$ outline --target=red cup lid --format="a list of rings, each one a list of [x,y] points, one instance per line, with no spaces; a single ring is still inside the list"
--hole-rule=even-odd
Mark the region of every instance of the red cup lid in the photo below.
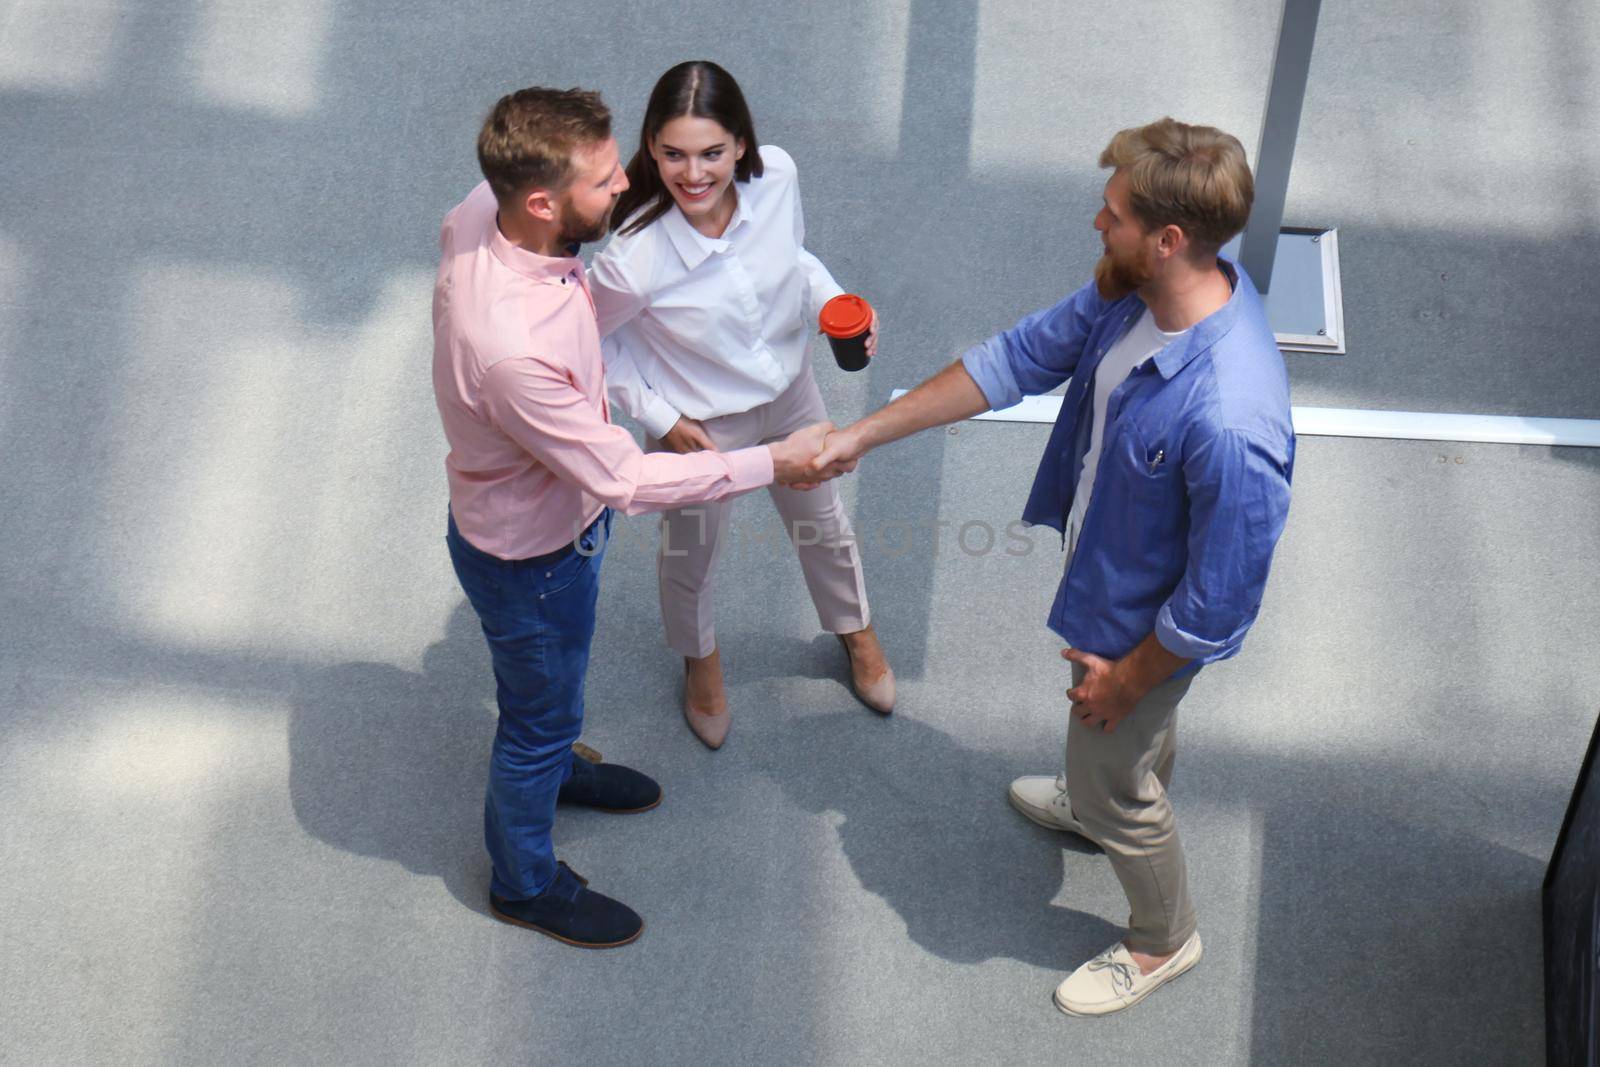
[[[854,338],[866,332],[870,327],[873,313],[870,304],[862,297],[852,294],[841,294],[828,301],[821,310],[819,317],[820,328],[828,336],[842,340]]]

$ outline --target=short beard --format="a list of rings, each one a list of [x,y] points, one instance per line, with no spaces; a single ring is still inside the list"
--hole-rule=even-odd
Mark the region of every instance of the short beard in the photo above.
[[[1119,300],[1131,294],[1149,282],[1154,276],[1153,268],[1135,254],[1135,258],[1127,260],[1119,259],[1107,251],[1096,264],[1094,275],[1097,290],[1103,299],[1110,301]]]
[[[564,203],[562,207],[561,222],[562,227],[561,240],[562,245],[582,244],[598,241],[609,232],[612,211],[618,199],[614,197],[611,204],[598,219],[586,219],[578,214],[570,202]]]

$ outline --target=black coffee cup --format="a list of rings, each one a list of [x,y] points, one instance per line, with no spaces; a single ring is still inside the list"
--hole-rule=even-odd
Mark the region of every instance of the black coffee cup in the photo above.
[[[819,327],[828,337],[836,361],[841,370],[858,371],[866,367],[869,360],[866,350],[866,343],[871,327],[873,312],[869,303],[862,297],[852,294],[842,294],[831,299],[823,307],[819,316]]]

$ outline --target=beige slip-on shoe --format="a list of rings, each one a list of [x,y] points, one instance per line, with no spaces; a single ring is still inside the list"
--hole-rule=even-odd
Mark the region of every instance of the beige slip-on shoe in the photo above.
[[[1034,823],[1049,829],[1074,833],[1092,840],[1083,826],[1073,814],[1064,775],[1048,776],[1020,776],[1009,785],[1008,797],[1013,807]]]
[[[1119,942],[1078,968],[1057,987],[1052,998],[1060,1011],[1073,1016],[1103,1016],[1123,1010],[1136,1004],[1160,987],[1193,967],[1202,957],[1201,941],[1197,930],[1170,959],[1148,975],[1143,974],[1124,944]]]
[[[842,634],[835,634],[846,652],[847,660],[851,675],[851,687],[860,700],[873,710],[883,715],[890,715],[895,707],[896,697],[895,677],[892,668],[886,667],[885,672],[878,680],[866,685],[858,685],[855,679],[853,659],[848,643]]]

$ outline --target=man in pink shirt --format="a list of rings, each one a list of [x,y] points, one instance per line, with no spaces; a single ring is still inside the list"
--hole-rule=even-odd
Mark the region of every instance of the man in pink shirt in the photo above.
[[[447,215],[441,231],[441,261],[434,292],[434,390],[450,451],[446,461],[451,501],[447,540],[458,580],[480,618],[496,674],[499,717],[486,796],[485,833],[493,865],[489,902],[495,917],[583,947],[614,947],[637,939],[644,923],[629,907],[596,892],[554,856],[549,835],[557,802],[617,812],[647,811],[661,801],[658,784],[635,770],[573,755],[583,718],[583,688],[594,627],[599,571],[613,508],[632,514],[720,499],[778,482],[797,485],[819,480],[807,465],[820,452],[829,424],[817,424],[780,441],[732,452],[642,453],[629,432],[610,422],[596,321],[578,245],[605,235],[612,207],[627,184],[611,134],[609,112],[596,93],[532,88],[502,97],[485,121],[477,146],[484,181]],[[822,472],[828,478],[854,466],[845,463]]]

